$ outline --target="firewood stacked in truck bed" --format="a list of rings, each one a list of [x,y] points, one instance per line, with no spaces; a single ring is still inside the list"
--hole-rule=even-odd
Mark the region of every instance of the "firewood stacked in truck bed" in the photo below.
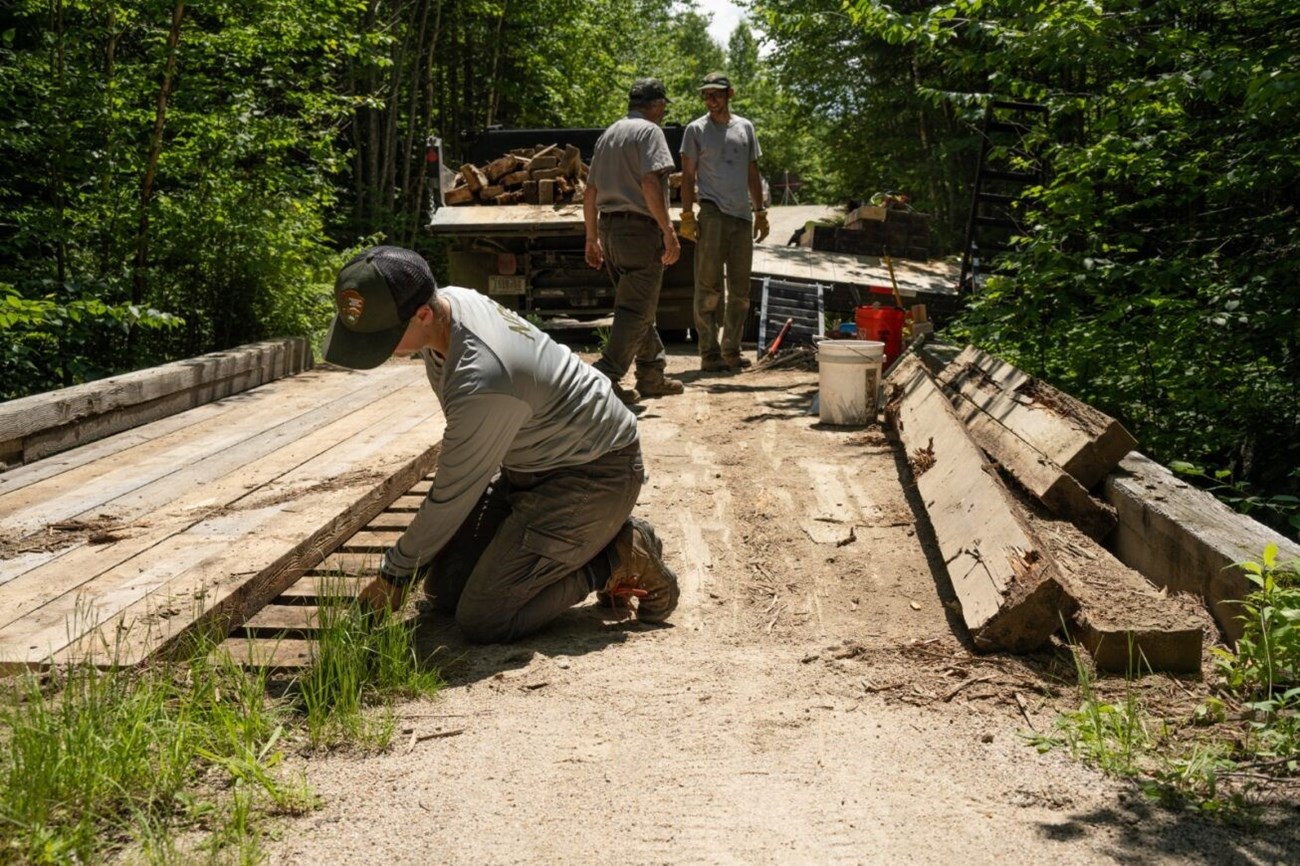
[[[446,205],[478,205],[557,204],[580,201],[588,168],[581,158],[581,151],[573,145],[561,146],[555,144],[513,150],[481,166],[466,163],[461,166],[454,187],[444,195]]]
[[[572,145],[562,146],[551,144],[513,150],[483,165],[465,163],[460,167],[453,188],[444,194],[445,205],[514,205],[518,204],[549,205],[581,202],[589,166],[582,161],[580,149]],[[670,201],[680,201],[681,172],[674,172],[669,177]]]

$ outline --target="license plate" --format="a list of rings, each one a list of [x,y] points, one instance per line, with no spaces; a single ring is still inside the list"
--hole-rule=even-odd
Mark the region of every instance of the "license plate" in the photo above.
[[[526,278],[522,275],[490,275],[488,279],[488,295],[520,295],[526,292]]]

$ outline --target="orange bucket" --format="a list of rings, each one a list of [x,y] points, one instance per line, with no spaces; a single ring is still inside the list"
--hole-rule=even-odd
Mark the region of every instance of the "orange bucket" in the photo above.
[[[884,362],[886,366],[901,353],[903,332],[906,312],[898,308],[874,306],[860,306],[856,309],[855,316],[858,338],[884,343]]]

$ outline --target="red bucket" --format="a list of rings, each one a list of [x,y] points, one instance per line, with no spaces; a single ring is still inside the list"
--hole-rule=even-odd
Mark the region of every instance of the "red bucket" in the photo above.
[[[860,306],[856,309],[855,318],[858,338],[884,343],[884,362],[886,366],[901,353],[905,314],[903,310],[891,307],[869,306]]]

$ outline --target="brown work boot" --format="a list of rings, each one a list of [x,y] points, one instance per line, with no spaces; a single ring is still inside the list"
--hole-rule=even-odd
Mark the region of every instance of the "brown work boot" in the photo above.
[[[684,392],[684,384],[679,380],[666,377],[661,369],[653,369],[644,374],[637,374],[637,389],[642,397],[653,397],[678,395]]]
[[[751,362],[749,358],[739,354],[732,355],[728,354],[724,354],[722,361],[726,368],[735,371],[742,370],[751,367]]]
[[[641,398],[641,394],[636,388],[625,388],[616,382],[611,382],[612,388],[616,397],[622,401],[625,405],[632,405],[638,403]]]
[[[705,357],[701,359],[701,370],[704,372],[715,372],[728,371],[731,369],[725,361],[719,356],[715,357]]]
[[[679,595],[678,581],[674,573],[662,560],[662,545],[651,526],[640,518],[629,517],[613,543],[611,560],[611,574],[605,587],[598,597],[611,606],[625,606],[630,597],[637,597],[637,618],[642,621],[655,623],[664,621],[676,607]]]

